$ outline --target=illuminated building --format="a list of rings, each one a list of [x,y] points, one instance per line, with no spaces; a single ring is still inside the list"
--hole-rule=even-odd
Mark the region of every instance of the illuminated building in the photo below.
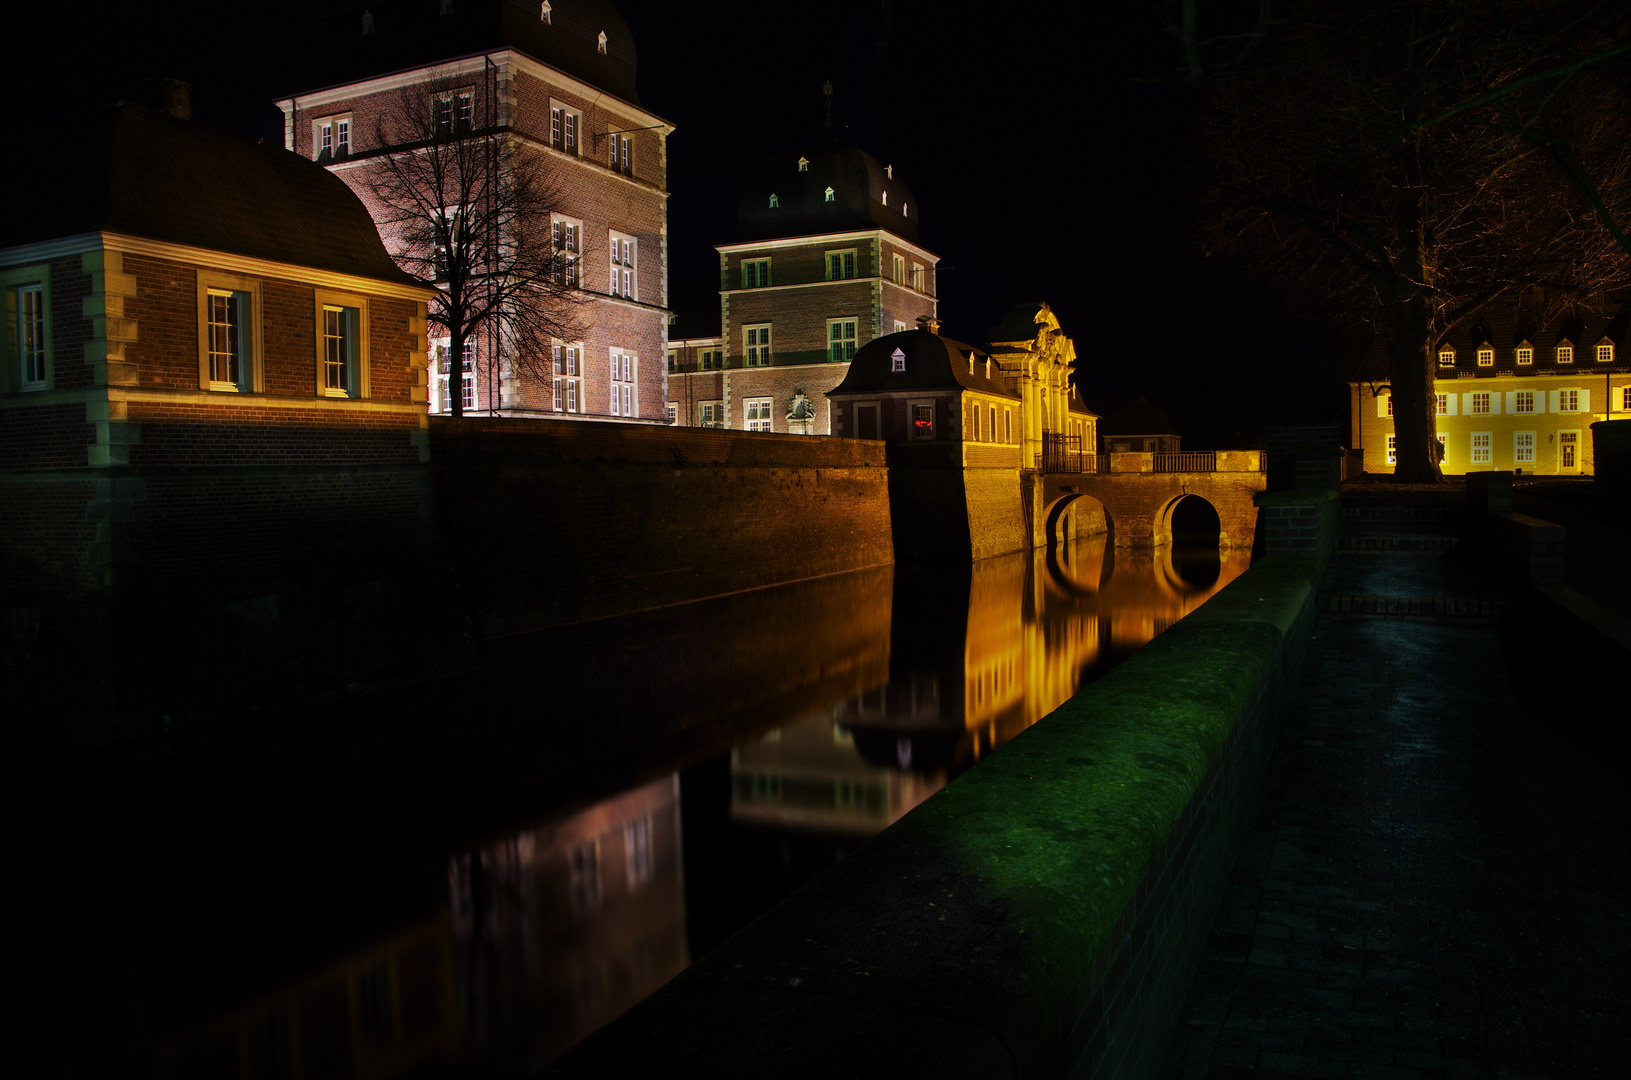
[[[562,271],[581,288],[586,301],[572,316],[586,327],[580,340],[555,342],[552,378],[523,377],[506,358],[504,344],[489,334],[468,346],[457,376],[445,341],[431,341],[437,369],[427,388],[431,412],[450,412],[449,392],[462,392],[465,409],[492,414],[651,422],[665,419],[664,360],[668,314],[666,140],[673,127],[641,106],[635,87],[636,48],[624,19],[607,0],[519,4],[511,0],[461,0],[439,5],[372,4],[365,22],[362,3],[331,8],[317,27],[324,86],[283,99],[286,148],[325,164],[366,198],[368,165],[380,121],[402,110],[403,93],[435,94],[451,125],[501,132],[522,152],[543,159],[545,175],[558,194],[558,211],[539,225],[572,263]]]
[[[1544,475],[1580,475],[1593,473],[1592,421],[1631,417],[1631,362],[1621,351],[1630,346],[1631,312],[1610,316],[1594,313],[1546,322],[1515,312],[1499,310],[1458,324],[1435,346],[1435,427],[1445,451],[1441,469],[1448,474],[1504,469]],[[1371,473],[1391,473],[1396,461],[1393,395],[1387,381],[1386,340],[1379,340],[1349,387],[1353,443],[1364,450],[1364,469]]]
[[[719,336],[691,335],[669,343],[668,400],[675,424],[815,435],[836,434],[826,393],[842,382],[857,351],[875,338],[910,328],[935,314],[935,256],[918,244],[919,209],[914,194],[893,168],[856,148],[831,139],[767,157],[748,173],[739,190],[736,238],[719,247]]]

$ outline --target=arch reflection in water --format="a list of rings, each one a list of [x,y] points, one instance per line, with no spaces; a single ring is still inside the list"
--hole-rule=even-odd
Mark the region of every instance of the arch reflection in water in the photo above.
[[[1215,530],[1211,550],[1169,546],[1149,552],[1116,551],[1103,531],[1041,552],[981,561],[962,578],[897,569],[888,682],[773,732],[732,752],[731,818],[746,827],[869,835],[892,823],[986,754],[1054,710],[1086,683],[1197,607],[1246,568],[1250,553],[1217,550]]]

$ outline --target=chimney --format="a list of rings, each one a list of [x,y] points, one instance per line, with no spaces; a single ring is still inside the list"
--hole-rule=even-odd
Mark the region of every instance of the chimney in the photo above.
[[[928,316],[920,316],[915,320],[919,329],[927,331],[938,336],[940,327],[940,320]]]
[[[191,87],[189,83],[179,80],[167,78],[144,79],[139,85],[141,103],[160,110],[177,119],[191,120]]]

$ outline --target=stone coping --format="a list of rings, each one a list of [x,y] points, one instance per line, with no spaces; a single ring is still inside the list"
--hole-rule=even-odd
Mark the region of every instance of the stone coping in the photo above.
[[[1319,506],[1325,503],[1339,500],[1341,496],[1340,490],[1324,488],[1310,488],[1312,489],[1276,490],[1259,492],[1254,497],[1254,504],[1259,507],[1294,506]]]
[[[939,1074],[987,1077],[1034,1075],[1060,1065],[1089,1004],[1127,971],[1105,970],[1146,887],[1145,877],[1188,816],[1236,727],[1273,706],[1283,664],[1308,632],[1319,565],[1314,559],[1283,556],[1262,560],[1204,605],[808,886],[699,960],[656,994],[558,1060],[547,1076],[617,1076],[657,1064],[687,1074],[718,1076]],[[1163,962],[1140,947],[1131,965]]]

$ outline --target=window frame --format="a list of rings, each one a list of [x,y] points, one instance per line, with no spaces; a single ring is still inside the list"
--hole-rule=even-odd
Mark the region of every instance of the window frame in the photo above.
[[[318,288],[314,291],[315,383],[316,397],[358,400],[368,399],[371,391],[369,339],[370,335],[369,298],[360,294]],[[357,330],[354,351],[355,369],[351,373],[347,387],[333,388],[327,386],[327,353],[326,314],[329,308],[355,309]],[[474,364],[472,364],[472,385],[475,380]]]
[[[934,399],[908,400],[908,415],[910,427],[910,437],[912,441],[934,441],[937,437]],[[926,429],[921,426],[920,409],[928,411],[928,425]]]
[[[852,280],[858,279],[859,273],[858,249],[854,248],[827,250],[824,255],[824,264],[827,281]],[[839,273],[835,273],[835,261]],[[849,273],[842,273],[845,269]]]
[[[638,240],[634,235],[608,229],[609,261],[609,280],[608,295],[638,301],[639,263]]]
[[[742,328],[743,338],[743,362],[746,367],[767,367],[773,365],[774,345],[771,331],[772,323],[743,324]]]
[[[195,278],[199,390],[215,392],[238,393],[264,393],[263,289],[259,279],[216,271],[199,269]],[[240,338],[241,345],[248,353],[242,360],[242,370],[238,384],[214,381],[212,377],[209,326],[209,297],[212,291],[216,293],[228,292],[247,294],[247,309],[248,333]],[[321,337],[319,333],[317,352],[321,363]],[[320,314],[317,325],[321,325]]]
[[[3,360],[4,377],[0,379],[0,390],[9,393],[31,393],[55,390],[54,327],[50,263],[0,269],[0,356]],[[20,337],[21,329],[20,313],[22,305],[20,297],[25,291],[38,293],[40,300],[40,342],[41,378],[36,382],[25,381],[22,365],[24,358],[20,341],[13,343],[14,334]]]
[[[1515,348],[1515,364],[1522,366],[1529,366],[1533,364],[1534,360],[1534,350],[1532,346],[1528,345],[1521,345]]]
[[[1536,431],[1515,431],[1514,436],[1514,465],[1532,464],[1536,463]],[[1524,440],[1527,436],[1528,443],[1525,448]]]
[[[1598,343],[1595,349],[1596,361],[1599,363],[1612,363],[1614,360],[1614,345],[1612,342],[1604,341]]]
[[[1573,364],[1574,360],[1573,355],[1573,344],[1565,341],[1557,345],[1555,351],[1555,363],[1560,364]]]
[[[1493,432],[1471,432],[1469,442],[1470,456],[1469,460],[1471,464],[1492,464]]]
[[[1453,347],[1443,347],[1438,352],[1438,365],[1441,367],[1454,367],[1456,359],[1456,352]]]
[[[1581,411],[1579,403],[1579,388],[1562,388],[1558,391],[1559,397],[1559,406],[1557,412],[1562,413],[1577,413]]]
[[[744,430],[773,433],[774,397],[759,397],[743,398],[744,422]],[[753,413],[759,409],[763,409],[763,414],[755,417]]]
[[[1492,392],[1471,392],[1470,397],[1470,406],[1468,411],[1470,415],[1492,415]]]
[[[1487,346],[1482,346],[1477,349],[1476,356],[1477,367],[1493,367],[1495,360],[1494,351],[1493,347]]]
[[[638,355],[635,351],[616,346],[608,348],[610,368],[609,391],[609,415],[622,418],[638,418],[638,395],[635,389],[638,377]]]
[[[550,116],[550,133],[549,146],[556,151],[575,157],[581,156],[583,139],[583,110],[553,97],[549,102]]]
[[[742,289],[768,287],[771,283],[771,258],[766,258],[742,259],[739,269],[740,273],[739,278]]]
[[[853,361],[857,349],[859,318],[845,317],[827,319],[827,329],[828,361],[834,363]]]
[[[319,163],[337,162],[347,160],[351,149],[350,140],[353,118],[352,112],[345,112],[313,119],[311,124],[312,134],[312,160]]]
[[[892,254],[892,278],[897,285],[906,286],[907,282],[906,260],[901,254]]]

